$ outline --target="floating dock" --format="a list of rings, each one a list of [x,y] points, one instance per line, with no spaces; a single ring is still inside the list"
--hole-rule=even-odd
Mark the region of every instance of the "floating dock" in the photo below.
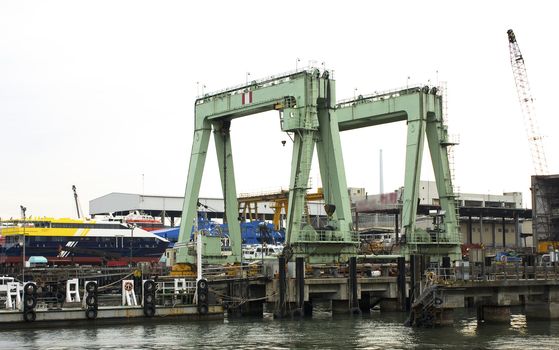
[[[78,308],[44,309],[35,311],[36,319],[31,322],[26,322],[24,318],[24,311],[16,310],[0,310],[0,327],[3,329],[20,329],[23,327],[36,327],[40,328],[94,325],[109,325],[138,323],[161,322],[167,321],[172,322],[177,319],[186,320],[208,320],[223,319],[224,313],[224,308],[220,305],[213,305],[209,306],[208,314],[203,315],[199,314],[196,305],[187,305],[183,306],[157,306],[154,315],[151,317],[144,316],[143,306],[131,306],[99,307],[97,310],[97,315],[95,319],[88,319],[86,313],[88,309]]]
[[[224,315],[224,308],[209,292],[206,279],[191,280],[184,278],[167,278],[160,276],[153,276],[162,280],[157,281],[151,278],[143,279],[140,271],[135,272],[108,284],[98,285],[98,280],[102,280],[106,277],[101,276],[97,279],[87,278],[71,278],[65,281],[65,289],[60,289],[61,281],[50,283],[29,281],[24,284],[16,281],[14,277],[0,276],[0,303],[4,308],[0,310],[0,327],[5,328],[40,327],[54,327],[80,325],[99,325],[154,322],[173,319],[186,319],[199,320],[222,319]],[[53,285],[58,293],[53,297]]]

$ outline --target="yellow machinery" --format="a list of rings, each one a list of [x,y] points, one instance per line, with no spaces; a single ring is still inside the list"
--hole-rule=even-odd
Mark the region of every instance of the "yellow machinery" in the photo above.
[[[279,231],[280,227],[281,214],[288,212],[288,203],[289,191],[283,190],[277,192],[246,196],[242,196],[238,198],[239,204],[239,212],[243,217],[247,218],[251,221],[258,219],[258,203],[269,202],[273,202],[274,215],[273,220],[274,229]],[[322,189],[319,187],[316,193],[307,193],[305,198],[306,202],[304,210],[304,214],[308,219],[308,202],[324,200],[324,195]]]
[[[539,241],[538,244],[538,248],[537,252],[543,254],[544,254],[557,250],[559,250],[559,242],[557,241]]]

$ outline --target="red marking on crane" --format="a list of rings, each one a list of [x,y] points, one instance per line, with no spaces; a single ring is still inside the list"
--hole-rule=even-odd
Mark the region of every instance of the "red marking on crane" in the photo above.
[[[242,103],[243,105],[252,103],[252,91],[248,91],[250,92],[244,93],[242,95]]]

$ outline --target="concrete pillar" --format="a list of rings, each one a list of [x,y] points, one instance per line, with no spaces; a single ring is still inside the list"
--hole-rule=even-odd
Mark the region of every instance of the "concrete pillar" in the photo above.
[[[296,257],[296,274],[297,288],[298,304],[298,308],[303,309],[305,298],[305,265],[303,257]]]
[[[262,301],[250,301],[238,307],[229,309],[227,311],[229,317],[233,317],[237,318],[249,316],[252,317],[262,317],[263,313],[264,305]]]
[[[350,308],[349,301],[347,300],[333,300],[331,301],[332,309],[332,314],[349,314]]]
[[[401,311],[401,306],[398,300],[399,299],[383,299],[380,303],[380,307],[381,311],[389,312],[394,311]]]
[[[357,261],[356,257],[350,257],[349,262],[349,272],[350,278],[349,276],[350,288],[350,303],[352,308],[358,308],[359,304],[358,288],[357,279]]]
[[[527,301],[525,305],[525,313],[527,318],[532,319],[548,319],[546,320],[555,319],[559,319],[559,302],[544,301],[536,302],[529,302]]]
[[[305,317],[311,317],[313,313],[313,305],[312,301],[305,301],[303,307],[303,313]]]
[[[510,306],[502,306],[484,305],[478,309],[478,320],[482,320],[486,322],[497,323],[509,323],[511,314]],[[479,312],[483,312],[480,318]]]
[[[286,280],[287,282],[285,266],[286,264],[286,260],[284,256],[280,256],[278,259],[279,271],[278,275],[279,293],[279,307],[274,313],[274,318],[284,318],[286,315],[285,301],[286,293]]]
[[[410,255],[410,289],[409,293],[410,304],[414,302],[420,294],[421,290],[420,289],[422,274],[424,271],[421,265],[421,255]]]
[[[228,282],[228,295],[238,299],[243,299],[254,300],[242,304],[237,307],[231,308],[227,310],[229,317],[255,316],[262,317],[263,315],[264,305],[263,298],[266,294],[266,290],[265,286],[254,285],[250,285],[246,282]]]
[[[546,286],[543,295],[533,295],[527,297],[525,305],[525,311],[527,318],[536,319],[559,319],[559,287],[555,286]]]
[[[361,299],[359,299],[359,307],[362,313],[369,313],[371,309],[371,297],[370,292],[363,292],[361,296]]]
[[[406,294],[407,290],[406,275],[406,271],[405,258],[400,256],[397,260],[398,268],[398,276],[397,280],[398,288],[398,298],[400,299],[401,307],[401,311],[407,311],[407,301]]]
[[[514,292],[507,292],[507,288],[500,288],[498,292],[490,298],[491,300],[491,304],[493,304],[501,306],[516,306],[521,304],[520,301],[519,294],[513,291]]]
[[[439,321],[441,326],[446,326],[455,324],[454,323],[454,309],[442,309],[441,312]]]

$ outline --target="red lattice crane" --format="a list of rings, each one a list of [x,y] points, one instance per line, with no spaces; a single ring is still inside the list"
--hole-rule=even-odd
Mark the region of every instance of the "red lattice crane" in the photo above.
[[[510,57],[515,82],[524,120],[524,122],[528,138],[535,172],[536,175],[548,175],[548,170],[542,138],[539,132],[535,114],[534,102],[531,93],[525,63],[512,28],[507,31],[509,41]]]

